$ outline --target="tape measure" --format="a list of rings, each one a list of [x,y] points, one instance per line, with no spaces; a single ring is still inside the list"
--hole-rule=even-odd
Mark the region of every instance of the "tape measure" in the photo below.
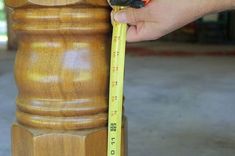
[[[110,73],[110,77],[109,110],[108,132],[108,151],[107,155],[110,156],[121,156],[121,143],[122,131],[121,133],[122,127],[122,120],[123,112],[122,114],[123,102],[123,96],[124,72],[125,58],[126,40],[127,24],[119,23],[118,23],[114,21],[113,24],[113,35],[112,39],[111,60]],[[125,7],[121,7],[117,6],[118,7],[114,7],[114,11],[118,11],[124,8]]]
[[[121,132],[122,128],[123,106],[123,94],[124,78],[125,60],[126,40],[127,24],[121,23],[114,21],[113,24],[113,28],[112,45],[111,54],[110,77],[109,101],[109,110],[108,133],[108,145],[107,156],[121,156],[122,130]],[[139,8],[143,7],[148,4],[151,0],[111,0],[110,2],[114,5],[113,9],[114,9],[115,12],[126,8],[122,6],[126,6],[130,5],[132,7]],[[119,6],[115,6],[116,5],[120,5]]]

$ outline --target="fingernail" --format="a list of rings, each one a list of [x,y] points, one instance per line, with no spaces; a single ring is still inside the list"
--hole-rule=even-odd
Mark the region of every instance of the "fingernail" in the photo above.
[[[125,12],[118,12],[114,14],[114,17],[115,21],[123,23],[127,23],[127,17]]]

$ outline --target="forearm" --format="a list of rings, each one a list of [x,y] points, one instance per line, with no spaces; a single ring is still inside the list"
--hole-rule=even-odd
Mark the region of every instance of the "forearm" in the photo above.
[[[144,8],[140,9],[131,9],[129,8],[115,14],[114,17],[115,21],[126,23],[130,25],[127,34],[127,40],[132,42],[157,39],[167,34],[180,28],[185,25],[202,17],[208,14],[221,12],[227,10],[235,9],[235,0],[152,0],[151,3]]]

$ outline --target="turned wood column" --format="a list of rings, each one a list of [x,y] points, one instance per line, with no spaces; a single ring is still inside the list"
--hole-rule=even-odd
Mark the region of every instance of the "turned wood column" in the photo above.
[[[15,64],[15,76],[19,92],[16,102],[17,106],[17,123],[14,124],[12,130],[12,151],[13,156],[106,156],[107,148],[108,88],[109,80],[110,40],[111,28],[109,19],[110,9],[105,0],[6,0],[6,4],[10,7],[14,8],[13,16],[14,24],[14,30],[18,33],[20,41]],[[124,147],[125,142],[123,142],[123,156],[125,152]],[[123,141],[125,134],[123,133]]]

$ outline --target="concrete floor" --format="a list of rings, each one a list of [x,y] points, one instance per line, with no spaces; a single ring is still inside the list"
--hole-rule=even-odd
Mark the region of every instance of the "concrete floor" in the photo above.
[[[143,57],[145,58],[128,56],[126,62],[126,82],[125,86],[126,102],[126,112],[129,122],[129,156],[225,156],[235,156],[235,57]],[[14,101],[16,94],[16,90],[12,72],[13,68],[14,56],[0,54],[0,135],[0,156],[6,156],[10,155],[10,125],[15,119],[14,115],[15,107]]]

